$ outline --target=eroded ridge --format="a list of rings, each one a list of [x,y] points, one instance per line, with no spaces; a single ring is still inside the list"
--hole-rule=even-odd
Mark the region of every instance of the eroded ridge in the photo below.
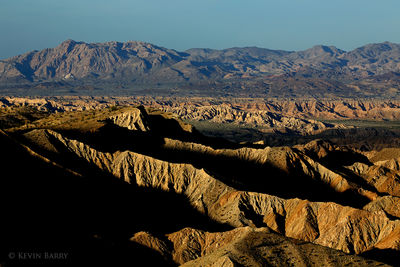
[[[324,263],[334,266],[357,262],[373,264],[378,263],[342,253],[361,254],[379,250],[400,251],[400,227],[397,189],[399,185],[397,159],[377,160],[378,154],[365,154],[318,140],[305,145],[256,148],[241,146],[234,148],[216,148],[211,145],[202,144],[201,136],[191,126],[166,115],[151,115],[143,108],[126,108],[110,111],[110,117],[103,112],[101,116],[93,115],[93,119],[79,129],[76,121],[74,132],[67,126],[37,123],[12,130],[14,136],[31,147],[32,153],[43,153],[47,159],[53,159],[57,166],[63,165],[79,172],[78,166],[94,168],[124,182],[126,186],[137,188],[149,188],[183,196],[194,209],[204,216],[219,224],[231,226],[232,231],[211,233],[189,227],[173,233],[164,233],[138,232],[131,237],[131,241],[157,251],[161,256],[179,264],[217,264],[259,264],[266,263],[282,265],[291,263],[306,266]],[[162,128],[156,126],[161,123],[178,129],[168,129],[168,137],[162,135]],[[313,252],[324,253],[318,261]],[[259,257],[249,252],[256,249]],[[339,155],[340,161],[331,161]],[[88,124],[96,126],[90,131]],[[284,185],[291,189],[285,193]],[[124,147],[119,141],[128,142]],[[33,125],[43,125],[39,129]],[[157,202],[163,199],[152,199]]]

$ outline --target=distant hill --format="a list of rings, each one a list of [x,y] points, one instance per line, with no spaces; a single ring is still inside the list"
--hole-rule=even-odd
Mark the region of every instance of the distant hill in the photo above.
[[[60,93],[83,94],[110,94],[114,93],[131,94],[189,94],[234,96],[330,98],[345,97],[384,97],[399,98],[400,44],[389,43],[369,44],[348,52],[329,46],[318,45],[306,50],[298,52],[266,49],[254,47],[234,48],[219,50],[195,48],[180,52],[143,42],[134,41],[126,42],[87,43],[66,40],[57,47],[31,52],[0,61],[0,89],[3,94],[17,93],[26,94],[56,94]]]

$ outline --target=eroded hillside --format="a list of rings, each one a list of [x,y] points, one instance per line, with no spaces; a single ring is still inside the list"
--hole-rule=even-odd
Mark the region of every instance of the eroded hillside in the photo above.
[[[1,110],[0,123],[4,123],[4,127],[9,127],[35,119],[24,116],[24,109],[31,109],[30,113],[37,117],[43,116],[50,113],[61,113],[67,111],[82,111],[87,117],[91,110],[114,109],[124,106],[137,106],[141,105],[151,110],[159,110],[169,113],[171,118],[178,118],[191,124],[204,135],[223,138],[238,143],[242,142],[262,144],[272,146],[304,144],[318,138],[331,141],[341,145],[348,145],[361,150],[372,150],[400,146],[400,133],[398,120],[400,116],[400,104],[396,101],[368,100],[292,100],[233,98],[192,98],[158,97],[34,97],[29,98],[1,97],[0,102]]]
[[[44,238],[37,240],[26,227],[27,239],[21,233],[18,240],[26,245],[65,246],[74,247],[71,253],[87,260],[97,256],[112,261],[115,257],[133,262],[143,256],[151,264],[184,264],[188,266],[215,266],[240,264],[246,266],[288,266],[329,266],[360,265],[383,266],[383,262],[393,265],[399,260],[400,244],[400,216],[398,209],[400,194],[398,150],[361,152],[326,141],[318,140],[295,146],[249,146],[202,135],[192,126],[178,119],[174,115],[142,107],[125,107],[111,106],[99,109],[36,115],[3,128],[1,140],[5,145],[5,152],[15,156],[3,156],[5,171],[4,185],[13,196],[38,205],[50,200],[54,207],[61,201],[67,212],[59,211],[52,224],[63,238],[57,241],[43,226]],[[52,211],[35,216],[38,225],[52,217]],[[65,226],[78,224],[83,217],[89,220],[76,232]],[[80,247],[82,242],[90,247],[92,254],[82,256]],[[8,233],[9,239],[21,229],[17,223]],[[27,220],[24,212],[10,221]],[[30,163],[23,169],[17,169],[21,161]],[[18,184],[24,189],[19,194]],[[43,169],[45,176],[37,175]],[[17,208],[19,204],[11,204],[12,208]]]

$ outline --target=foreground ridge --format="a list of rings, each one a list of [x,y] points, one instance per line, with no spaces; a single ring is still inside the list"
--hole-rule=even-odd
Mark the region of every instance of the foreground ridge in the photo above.
[[[353,252],[359,254],[375,247],[383,249],[398,249],[400,226],[400,221],[390,221],[383,212],[370,212],[342,206],[332,203],[313,202],[297,199],[284,199],[266,194],[238,191],[209,176],[204,170],[195,169],[192,165],[169,163],[128,151],[111,154],[99,152],[80,142],[67,139],[56,133],[49,132],[67,148],[80,157],[105,169],[124,181],[141,186],[157,188],[186,195],[192,205],[215,220],[221,223],[226,223],[235,227],[265,225],[276,231],[291,237],[338,249],[348,253]],[[336,236],[339,231],[340,237]]]
[[[397,174],[399,165],[396,151],[362,152],[339,146],[327,141],[315,140],[304,145],[272,147],[266,146],[258,148],[225,142],[201,135],[194,127],[178,119],[173,115],[142,107],[110,107],[106,109],[58,113],[47,115],[37,114],[38,119],[18,126],[14,126],[1,133],[2,141],[12,136],[15,149],[6,147],[6,151],[16,151],[43,163],[50,179],[54,169],[65,174],[66,178],[52,179],[52,183],[70,184],[68,195],[83,187],[93,194],[91,187],[107,193],[100,197],[102,203],[110,202],[119,213],[110,212],[118,219],[113,225],[122,225],[111,229],[98,226],[96,233],[87,234],[93,242],[117,242],[121,247],[139,246],[160,256],[166,262],[191,266],[217,264],[261,264],[318,266],[323,263],[338,266],[346,264],[367,264],[379,266],[377,262],[346,253],[377,258],[380,251],[398,253],[400,241],[399,199]],[[190,207],[181,215],[179,209],[185,202]],[[155,221],[139,224],[153,213]],[[191,223],[177,228],[174,224],[184,220]],[[19,179],[38,189],[24,178]],[[171,202],[170,196],[180,201]],[[34,163],[31,170],[37,171]],[[99,211],[106,207],[100,204]],[[167,216],[168,211],[176,215]],[[323,253],[316,258],[315,253]],[[133,198],[137,204],[130,203]]]

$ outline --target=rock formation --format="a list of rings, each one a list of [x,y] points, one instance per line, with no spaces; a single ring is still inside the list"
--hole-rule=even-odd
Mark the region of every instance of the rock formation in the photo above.
[[[236,264],[261,265],[269,264],[282,266],[292,264],[305,266],[327,264],[338,266],[346,264],[363,264],[378,265],[375,261],[361,258],[353,254],[365,255],[374,252],[372,259],[386,260],[375,251],[393,251],[397,254],[400,249],[400,223],[398,211],[399,202],[397,168],[396,158],[386,159],[388,153],[376,152],[363,153],[325,141],[317,140],[304,145],[256,148],[239,145],[227,148],[215,147],[210,139],[203,137],[190,125],[176,119],[172,115],[144,108],[123,107],[72,113],[58,113],[20,126],[7,129],[11,136],[40,161],[44,161],[95,187],[97,183],[118,183],[119,190],[153,190],[181,198],[203,218],[210,220],[206,225],[216,224],[232,230],[210,232],[193,227],[167,232],[161,231],[163,222],[174,218],[159,218],[160,225],[148,230],[138,229],[131,220],[118,222],[127,230],[120,235],[123,241],[149,248],[166,261],[193,266],[214,264],[232,266]],[[101,233],[100,238],[105,243],[114,234]],[[162,206],[166,198],[154,198],[155,206]],[[132,213],[140,217],[134,210],[124,209],[123,213],[125,217]],[[141,195],[143,203],[148,202],[149,193]],[[92,172],[92,179],[85,178]]]

